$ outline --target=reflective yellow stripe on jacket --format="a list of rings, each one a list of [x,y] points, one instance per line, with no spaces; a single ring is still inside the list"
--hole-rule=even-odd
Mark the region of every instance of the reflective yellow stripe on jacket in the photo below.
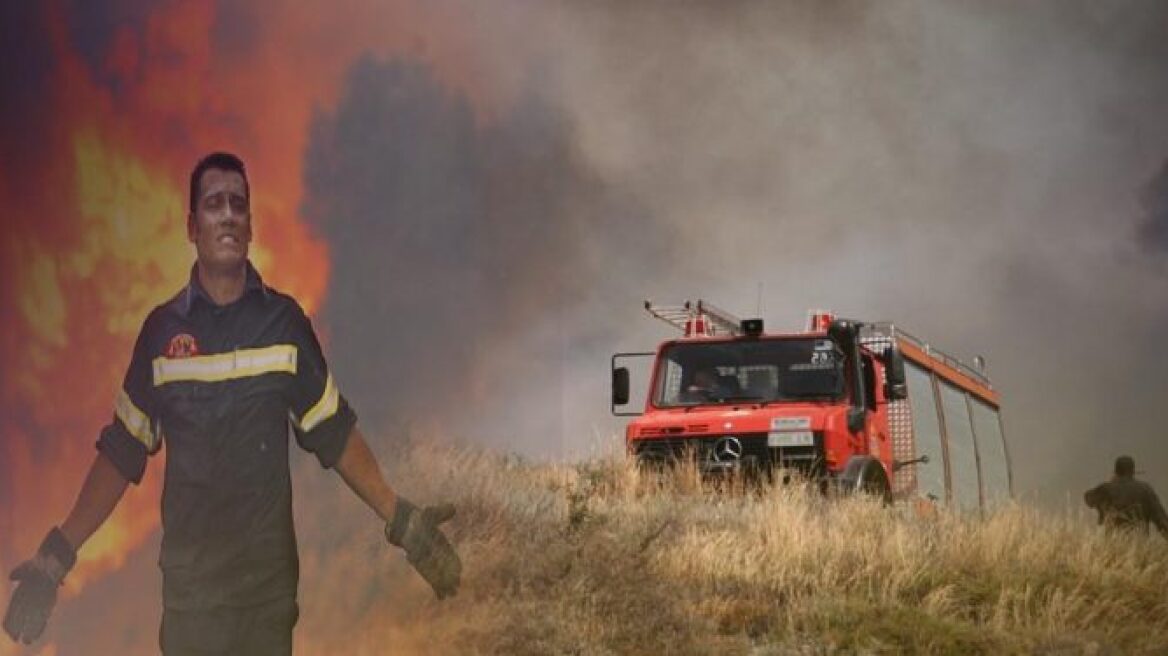
[[[158,445],[157,437],[153,431],[149,417],[136,406],[124,390],[120,390],[115,403],[115,414],[121,421],[132,436],[144,444],[149,452],[154,452]]]
[[[295,374],[297,370],[297,348],[293,345],[280,344],[262,348],[240,350],[219,354],[175,359],[160,357],[153,360],[153,377],[155,386],[182,381],[216,382],[256,376],[268,373],[286,373]]]
[[[339,394],[331,372],[327,377],[324,390],[321,397],[315,405],[307,411],[301,419],[296,422],[302,431],[310,431],[324,421],[331,417],[337,412],[339,401]]]

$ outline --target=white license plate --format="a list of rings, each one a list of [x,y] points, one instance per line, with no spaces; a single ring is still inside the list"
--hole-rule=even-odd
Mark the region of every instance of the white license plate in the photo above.
[[[806,430],[811,428],[811,418],[808,416],[799,416],[795,417],[776,417],[771,419],[771,431],[778,432],[782,432]]]
[[[810,431],[793,431],[791,432],[772,432],[768,434],[768,447],[805,447],[814,445],[814,434]]]

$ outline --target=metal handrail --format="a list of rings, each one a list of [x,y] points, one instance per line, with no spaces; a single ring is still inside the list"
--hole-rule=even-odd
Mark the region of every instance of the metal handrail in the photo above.
[[[868,330],[880,336],[892,339],[901,338],[923,351],[928,356],[970,377],[989,388],[994,389],[987,375],[957,358],[933,346],[926,341],[908,332],[898,328],[891,322],[876,322],[863,325],[862,330]]]

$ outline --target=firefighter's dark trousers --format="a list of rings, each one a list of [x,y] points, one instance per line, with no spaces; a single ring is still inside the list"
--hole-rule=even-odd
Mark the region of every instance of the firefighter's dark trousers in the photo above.
[[[164,609],[160,637],[160,645],[164,656],[290,656],[292,652],[292,632],[298,617],[298,607],[294,598],[282,598],[252,607],[238,608],[225,607],[208,610],[189,611]]]

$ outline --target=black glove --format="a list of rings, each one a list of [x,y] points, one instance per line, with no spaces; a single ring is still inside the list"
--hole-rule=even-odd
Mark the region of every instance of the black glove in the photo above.
[[[4,629],[13,640],[30,644],[41,635],[56,602],[57,588],[76,561],[76,552],[59,528],[53,528],[43,541],[34,557],[18,566],[10,575],[10,579],[16,583],[3,623]]]
[[[461,562],[453,547],[437,526],[455,516],[455,508],[449,504],[427,507],[420,510],[407,500],[398,497],[394,516],[386,525],[385,532],[389,543],[404,548],[408,561],[431,586],[439,599],[455,595],[460,582]]]

